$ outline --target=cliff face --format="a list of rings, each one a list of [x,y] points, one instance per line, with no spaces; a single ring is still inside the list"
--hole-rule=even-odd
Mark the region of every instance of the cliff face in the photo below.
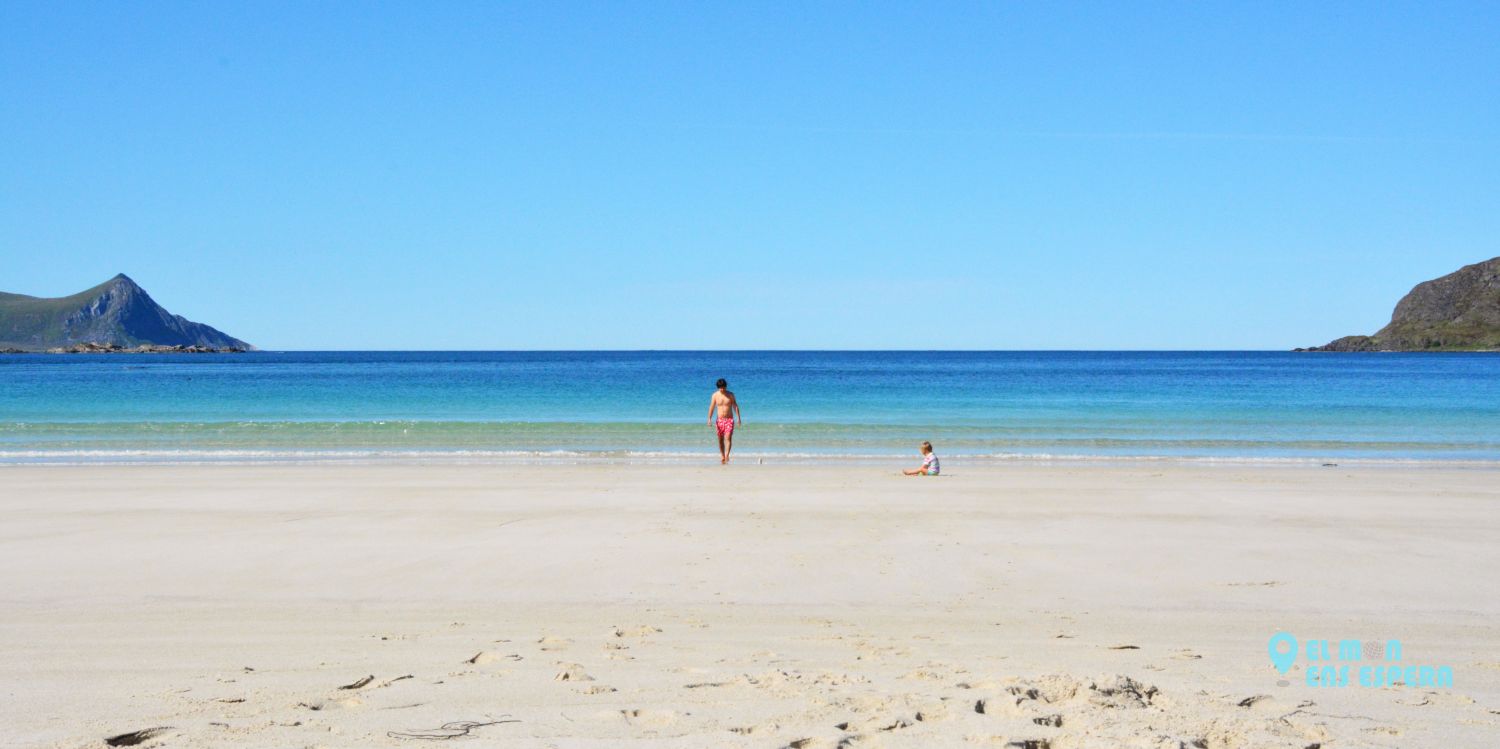
[[[165,310],[131,279],[121,274],[98,286],[68,297],[40,298],[17,294],[0,293],[0,347],[34,351],[88,344],[117,347],[154,346],[191,346],[220,349],[253,349],[250,345],[207,325],[193,322]]]
[[[1347,336],[1308,351],[1439,351],[1500,350],[1500,256],[1486,261],[1467,266],[1451,274],[1419,284],[1397,303],[1390,323],[1372,336]]]

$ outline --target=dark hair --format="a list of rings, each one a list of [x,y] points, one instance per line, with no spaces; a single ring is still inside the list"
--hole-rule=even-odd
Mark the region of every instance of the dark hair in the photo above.
[[[727,389],[727,382],[724,378],[719,378],[716,383],[716,387],[719,389]]]

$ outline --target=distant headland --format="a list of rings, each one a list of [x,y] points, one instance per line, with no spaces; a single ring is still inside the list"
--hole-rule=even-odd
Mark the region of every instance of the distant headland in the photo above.
[[[254,346],[211,327],[170,313],[159,305],[138,285],[123,273],[102,284],[67,297],[42,298],[19,294],[0,292],[0,353],[238,353],[255,350]]]
[[[1294,349],[1298,351],[1333,352],[1397,351],[1500,351],[1500,256],[1464,267],[1450,274],[1418,284],[1396,306],[1389,324],[1373,335],[1358,335],[1342,337],[1322,346]]]

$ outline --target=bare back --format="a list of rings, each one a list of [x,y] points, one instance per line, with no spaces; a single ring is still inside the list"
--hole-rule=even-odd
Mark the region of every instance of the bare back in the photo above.
[[[732,418],[735,405],[735,397],[732,392],[725,390],[715,391],[712,397],[711,401],[716,410],[718,418],[725,419]]]

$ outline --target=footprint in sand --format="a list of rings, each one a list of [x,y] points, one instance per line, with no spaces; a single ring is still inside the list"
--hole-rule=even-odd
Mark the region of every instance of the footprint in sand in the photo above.
[[[1439,692],[1435,691],[1428,691],[1419,696],[1412,696],[1405,700],[1398,700],[1398,704],[1403,704],[1409,706],[1422,706],[1435,704],[1442,705],[1468,706],[1477,704],[1476,700],[1466,695]]]
[[[580,664],[574,663],[565,663],[559,662],[558,665],[561,670],[554,676],[554,681],[569,681],[576,682],[593,681],[594,677],[588,674]]]
[[[888,715],[882,716],[871,716],[861,721],[847,721],[836,724],[834,727],[841,731],[850,732],[857,734],[861,732],[888,732],[897,731],[911,727],[915,721]]]
[[[945,672],[926,668],[919,668],[902,675],[896,678],[903,680],[936,681],[943,681],[947,680],[948,676]]]
[[[545,651],[562,650],[571,645],[572,641],[567,638],[547,635],[542,637],[537,640],[541,650]]]
[[[916,721],[926,723],[942,722],[952,719],[953,713],[946,701],[933,701],[921,704],[917,709],[914,715]]]
[[[780,725],[775,722],[770,723],[738,727],[731,727],[729,731],[736,734],[748,736],[759,735],[774,733],[780,730]]]
[[[660,728],[672,725],[677,722],[679,715],[675,710],[653,710],[625,709],[617,712],[626,722],[633,726],[651,728]]]
[[[1272,699],[1272,695],[1261,694],[1246,697],[1236,702],[1237,706],[1243,708],[1253,708],[1257,705],[1268,706]]]
[[[1069,677],[1057,675],[1048,675],[1029,680],[997,685],[992,682],[981,682],[970,684],[960,684],[959,688],[976,689],[993,693],[976,699],[973,705],[973,712],[980,714],[1013,718],[1018,717],[1027,719],[1038,725],[1051,726],[1054,717],[1059,725],[1062,719],[1061,715],[1052,713],[1038,714],[1039,711],[1055,703],[1061,703],[1074,699],[1083,688],[1082,683]]]
[[[1154,686],[1143,684],[1123,675],[1112,675],[1097,679],[1089,684],[1091,702],[1110,708],[1142,708],[1152,705],[1160,691]]]
[[[662,628],[646,625],[642,625],[628,628],[618,626],[611,629],[609,633],[613,638],[641,638],[662,632]]]
[[[467,663],[477,665],[484,665],[505,662],[517,662],[524,659],[518,654],[507,654],[494,651],[481,651],[464,661]]]
[[[329,700],[318,700],[298,703],[298,707],[312,711],[326,711],[340,709],[351,709],[360,707],[364,704],[362,700],[354,697]]]

